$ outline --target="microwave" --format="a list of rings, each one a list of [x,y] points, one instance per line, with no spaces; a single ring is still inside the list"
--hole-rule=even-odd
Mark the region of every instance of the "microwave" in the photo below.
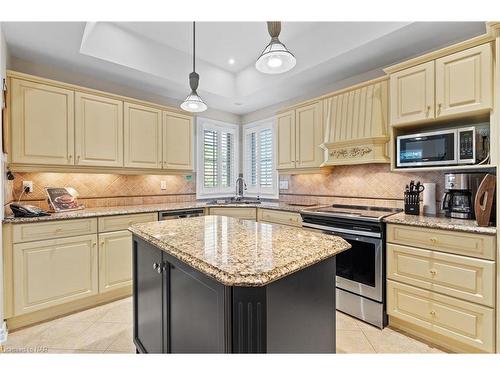
[[[481,162],[482,157],[485,161],[487,157],[487,150],[489,146],[489,129],[482,127],[471,126],[469,127],[455,128],[415,134],[397,136],[397,161],[396,166],[401,168],[408,167],[435,166],[476,164],[477,162]]]

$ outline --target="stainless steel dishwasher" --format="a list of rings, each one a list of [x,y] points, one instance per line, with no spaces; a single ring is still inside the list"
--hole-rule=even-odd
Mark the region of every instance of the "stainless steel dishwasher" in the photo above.
[[[159,219],[160,221],[165,220],[170,220],[183,218],[192,217],[203,216],[204,214],[204,209],[202,208],[194,208],[192,209],[183,209],[164,211],[160,211],[159,214]]]

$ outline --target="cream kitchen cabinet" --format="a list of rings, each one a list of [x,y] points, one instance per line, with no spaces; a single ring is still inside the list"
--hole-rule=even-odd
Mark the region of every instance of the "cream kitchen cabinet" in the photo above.
[[[435,115],[434,110],[434,60],[426,63],[391,74],[390,79],[390,116],[392,125],[397,125],[434,119]]]
[[[11,84],[10,102],[12,107],[10,113],[11,120],[12,148],[11,162],[23,164],[68,165],[74,164],[74,95],[73,91],[45,84],[13,78]]]
[[[75,164],[80,166],[111,167],[123,167],[123,102],[103,96],[89,94],[81,92],[76,92],[75,97]]]
[[[225,216],[242,219],[251,220],[257,220],[257,209],[252,207],[213,207],[209,209],[209,215],[216,215]]]
[[[295,110],[295,141],[296,145],[295,152],[296,168],[312,168],[319,167],[323,161],[323,153],[320,147],[323,140],[323,130],[321,106],[321,102],[317,102],[312,104],[300,107]]]
[[[95,234],[74,237],[48,240],[14,244],[13,248],[14,286],[14,314],[20,315],[94,295],[98,293],[98,277],[97,238]]]
[[[487,43],[456,53],[435,60],[436,88],[436,118],[451,116],[463,113],[469,113],[492,109],[493,92],[492,87],[492,47],[490,43]]]
[[[166,169],[193,171],[193,162],[193,118],[190,116],[163,111],[163,168]]]
[[[161,109],[125,102],[124,105],[124,166],[132,168],[148,168],[157,169],[162,167],[162,113]]]
[[[99,292],[102,293],[107,291],[132,285],[132,234],[127,230],[107,233],[101,233],[98,235],[99,241]]]
[[[398,71],[393,72],[390,68],[390,111],[391,125],[402,125],[478,114],[489,111],[492,107],[493,97],[493,70],[492,47],[491,43],[486,43]]]
[[[277,131],[277,154],[278,158],[277,165],[277,169],[286,169],[295,168],[296,162],[295,154],[296,147],[295,116],[295,111],[291,110],[280,114],[276,117]]]
[[[277,165],[279,170],[296,169],[319,168],[323,160],[323,153],[320,147],[323,139],[323,128],[322,119],[321,102],[318,101],[280,114],[276,117],[277,127],[277,138],[278,160]]]

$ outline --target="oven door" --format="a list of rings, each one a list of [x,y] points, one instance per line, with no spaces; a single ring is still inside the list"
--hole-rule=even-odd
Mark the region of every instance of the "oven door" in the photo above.
[[[410,167],[421,166],[444,165],[452,165],[458,163],[457,148],[456,140],[457,136],[457,132],[455,128],[452,130],[448,130],[401,136],[397,136],[397,167]]]
[[[355,235],[339,233],[335,233],[350,243],[352,247],[336,256],[336,287],[371,299],[380,302],[383,300],[383,282],[382,278],[383,256],[383,247],[381,238],[377,238]]]

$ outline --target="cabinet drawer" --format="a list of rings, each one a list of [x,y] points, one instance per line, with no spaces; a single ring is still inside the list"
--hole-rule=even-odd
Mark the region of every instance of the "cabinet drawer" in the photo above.
[[[394,280],[466,300],[494,307],[495,279],[495,263],[491,261],[478,259],[397,245],[387,244],[387,277]]]
[[[419,328],[475,349],[479,351],[494,352],[494,310],[489,308],[442,295],[432,292],[398,283],[390,280],[387,283],[387,306],[388,314],[402,321],[410,323]],[[446,340],[440,340],[435,343],[446,345]]]
[[[106,232],[114,231],[127,230],[129,226],[139,223],[158,221],[158,212],[153,212],[151,213],[147,213],[127,215],[122,215],[110,216],[102,217],[98,218],[98,223],[99,233]]]
[[[256,208],[249,208],[243,207],[245,208],[235,207],[216,207],[214,208],[210,208],[210,215],[215,215],[226,216],[243,219],[252,220],[256,220]]]
[[[14,258],[14,297],[15,315],[20,315],[94,295],[98,293],[97,256],[97,235],[93,234],[68,238],[47,240],[16,244],[13,246]]]
[[[434,229],[420,227],[390,224],[387,227],[387,242],[424,248],[457,254],[492,260],[495,260],[495,236],[476,234],[457,231],[438,230]]]
[[[33,223],[17,224],[13,225],[13,242],[16,243],[41,240],[74,236],[96,233],[97,229],[97,220],[94,218],[89,218],[87,219],[73,219]]]
[[[302,224],[302,220],[300,214],[290,212],[273,210],[271,209],[258,209],[258,220],[264,222],[274,223],[287,225],[296,226],[300,227]]]

